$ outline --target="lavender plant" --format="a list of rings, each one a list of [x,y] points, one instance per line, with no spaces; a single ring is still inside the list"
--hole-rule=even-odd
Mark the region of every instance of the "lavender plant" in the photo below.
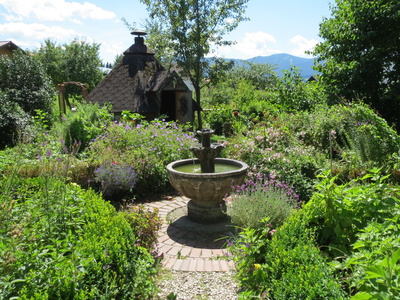
[[[105,196],[110,197],[116,194],[120,194],[124,192],[128,191],[134,188],[136,183],[137,173],[134,171],[132,166],[128,164],[120,164],[117,162],[112,162],[110,163],[104,163],[94,171],[95,175],[95,180],[101,183],[102,191]]]
[[[300,206],[299,196],[294,192],[293,188],[287,185],[283,182],[279,182],[275,178],[262,174],[253,174],[252,178],[247,180],[243,185],[234,187],[234,192],[232,196],[232,201],[228,206],[228,213],[231,217],[233,223],[242,228],[250,227],[251,228],[258,228],[265,223],[272,230],[282,224],[285,219],[289,216],[292,211]]]

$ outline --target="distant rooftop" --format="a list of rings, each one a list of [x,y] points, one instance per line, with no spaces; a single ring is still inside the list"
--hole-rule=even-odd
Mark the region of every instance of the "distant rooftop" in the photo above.
[[[20,49],[18,46],[11,41],[0,41],[0,48],[4,48],[10,51],[14,51],[15,50]]]

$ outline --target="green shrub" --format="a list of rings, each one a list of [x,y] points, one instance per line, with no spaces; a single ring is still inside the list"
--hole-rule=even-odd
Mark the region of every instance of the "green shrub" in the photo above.
[[[313,233],[308,228],[301,210],[289,217],[283,225],[274,232],[267,227],[258,230],[252,229],[247,229],[241,233],[240,237],[231,247],[238,270],[238,277],[243,288],[242,299],[260,298],[267,299],[344,299],[344,294],[334,274],[333,269],[322,256],[314,241]]]
[[[309,219],[310,225],[316,228],[318,243],[333,257],[340,258],[334,261],[343,272],[350,295],[356,294],[351,299],[394,299],[400,292],[400,282],[398,278],[400,254],[398,250],[400,241],[399,219],[400,215],[400,190],[398,186],[394,186],[388,183],[388,175],[382,176],[380,170],[372,170],[361,179],[354,180],[344,185],[337,185],[335,177],[326,177],[319,186],[319,190],[304,207]]]
[[[149,298],[155,291],[153,276],[157,273],[154,258],[145,248],[138,245],[138,239],[141,229],[131,225],[126,219],[123,213],[117,213],[116,209],[91,190],[86,191],[73,184],[68,184],[55,178],[42,176],[37,178],[21,179],[17,177],[0,179],[0,220],[2,224],[0,231],[0,298],[8,299],[15,297],[23,299],[118,299]]]

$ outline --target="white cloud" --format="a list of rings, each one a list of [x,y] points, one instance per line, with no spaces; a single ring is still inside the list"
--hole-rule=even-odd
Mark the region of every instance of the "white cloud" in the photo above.
[[[270,44],[275,44],[276,40],[273,36],[268,33],[260,31],[255,32],[246,32],[243,38],[236,43],[235,45],[223,47],[220,47],[216,52],[225,57],[230,58],[238,58],[245,59],[254,57],[259,56],[265,56],[270,55],[276,53],[280,53],[281,51],[271,48]]]
[[[313,39],[307,39],[300,35],[297,35],[290,39],[290,42],[295,45],[296,45],[296,48],[289,53],[296,56],[307,56],[304,51],[309,51],[314,49],[314,48],[318,42],[317,40]]]
[[[126,50],[127,50],[127,47],[124,48],[123,43],[119,42],[110,43],[108,42],[101,42],[101,52],[103,52],[103,58],[104,62],[108,62],[113,63],[116,57],[117,56],[121,54]]]
[[[84,19],[91,19],[98,20],[111,19],[115,17],[115,13],[110,11],[105,10],[89,2],[80,3],[76,2],[68,2],[64,0],[0,0],[0,5],[6,10],[2,14],[7,21],[20,21],[29,18],[33,18],[39,21],[63,21],[71,18],[75,19],[79,18]]]
[[[0,32],[5,36],[12,36],[16,39],[19,39],[27,41],[30,40],[36,40],[41,41],[48,38],[53,39],[65,39],[73,37],[77,35],[76,31],[69,29],[65,29],[61,27],[57,26],[46,26],[42,24],[28,24],[20,22],[0,24]]]

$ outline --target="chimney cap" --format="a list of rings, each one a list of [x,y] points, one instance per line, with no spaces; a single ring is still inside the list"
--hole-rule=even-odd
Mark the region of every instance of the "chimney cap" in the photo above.
[[[143,31],[134,31],[130,33],[133,35],[137,35],[138,37],[147,35],[147,33]]]

